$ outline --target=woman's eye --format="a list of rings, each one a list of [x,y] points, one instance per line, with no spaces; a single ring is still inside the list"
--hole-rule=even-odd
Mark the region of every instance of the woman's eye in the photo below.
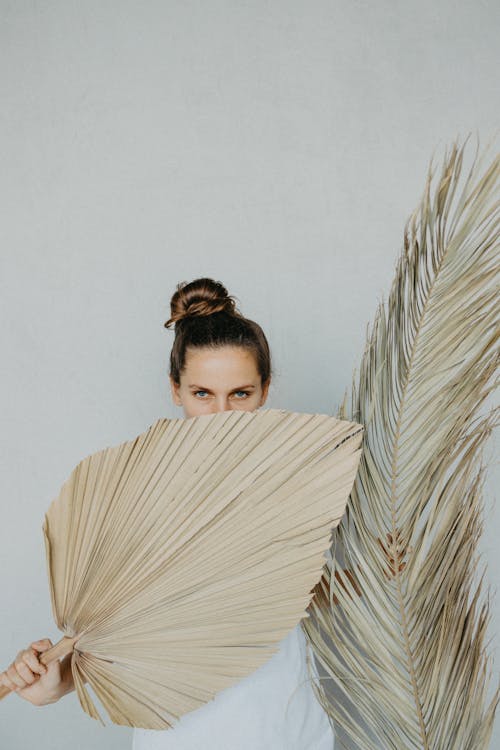
[[[239,397],[238,396],[239,400],[248,396],[249,396],[249,392],[243,390],[239,390],[239,391],[234,392],[234,395],[243,394],[241,398]],[[197,396],[203,400],[205,400],[205,396],[200,396],[200,394],[207,394],[208,392],[200,389],[194,392],[194,395]]]

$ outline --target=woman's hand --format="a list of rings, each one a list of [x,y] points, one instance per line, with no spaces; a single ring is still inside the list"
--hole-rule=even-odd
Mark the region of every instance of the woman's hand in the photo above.
[[[55,702],[67,693],[74,689],[74,685],[71,670],[71,653],[61,660],[57,659],[48,663],[46,666],[40,662],[39,655],[53,646],[52,642],[48,638],[31,643],[29,647],[19,652],[13,662],[4,672],[0,673],[0,683],[14,691],[21,697],[36,705],[44,705]]]

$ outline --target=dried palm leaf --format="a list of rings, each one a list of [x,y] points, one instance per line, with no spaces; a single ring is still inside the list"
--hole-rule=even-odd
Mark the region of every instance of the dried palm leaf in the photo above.
[[[101,719],[84,683],[89,683],[115,723],[146,728],[169,728],[182,714],[195,709],[262,664],[277,650],[280,641],[306,614],[313,587],[320,578],[333,527],[340,521],[359,463],[363,426],[324,415],[303,414],[270,409],[257,411],[228,411],[186,419],[161,419],[132,441],[95,453],[79,463],[48,510],[44,527],[53,612],[58,627],[65,635],[61,643],[72,655],[71,668],[81,705],[94,718]]]
[[[477,583],[477,545],[482,529],[482,449],[498,419],[498,408],[481,417],[479,409],[495,386],[499,355],[499,223],[498,198],[499,156],[484,168],[477,152],[466,178],[462,177],[465,143],[446,154],[436,188],[431,165],[421,203],[406,225],[403,255],[399,259],[386,311],[383,300],[377,311],[371,335],[369,330],[357,386],[353,376],[350,413],[365,425],[362,458],[344,518],[336,531],[330,557],[302,625],[312,647],[322,683],[313,688],[332,721],[361,750],[388,749],[481,750],[488,746],[500,690],[487,697],[492,668],[484,644],[490,603],[481,594],[483,578]],[[348,411],[345,397],[338,416],[344,419]]]

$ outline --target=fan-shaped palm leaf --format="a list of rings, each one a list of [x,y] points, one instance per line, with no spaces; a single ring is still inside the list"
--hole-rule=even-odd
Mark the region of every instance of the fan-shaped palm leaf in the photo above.
[[[363,426],[322,414],[306,414],[271,409],[254,411],[232,410],[183,419],[161,419],[134,439],[88,456],[77,465],[46,513],[44,528],[54,618],[64,637],[54,651],[72,653],[71,668],[81,707],[97,720],[100,716],[85,685],[87,681],[115,723],[155,729],[172,726],[181,715],[197,708],[268,660],[288,631],[302,619],[322,570],[333,527],[341,519],[359,462]],[[0,698],[10,690],[0,685]],[[51,649],[41,657],[48,660]]]

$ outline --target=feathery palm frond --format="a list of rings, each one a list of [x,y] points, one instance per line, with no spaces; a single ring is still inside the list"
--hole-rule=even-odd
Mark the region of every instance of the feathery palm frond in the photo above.
[[[351,413],[365,428],[361,462],[344,518],[335,533],[331,564],[327,564],[302,624],[323,677],[315,692],[330,717],[362,750],[387,749],[478,750],[487,748],[500,692],[486,705],[491,665],[484,643],[489,616],[489,600],[481,594],[483,579],[476,583],[478,542],[482,529],[483,446],[498,421],[498,408],[481,417],[478,410],[495,386],[499,355],[498,285],[499,253],[498,155],[484,170],[477,151],[468,175],[463,178],[465,144],[446,153],[436,188],[430,166],[422,202],[406,224],[404,250],[398,261],[386,311],[384,302],[379,306],[361,363],[358,386],[353,379]],[[347,407],[345,397],[338,416],[346,419]],[[333,685],[336,698],[328,697]]]

